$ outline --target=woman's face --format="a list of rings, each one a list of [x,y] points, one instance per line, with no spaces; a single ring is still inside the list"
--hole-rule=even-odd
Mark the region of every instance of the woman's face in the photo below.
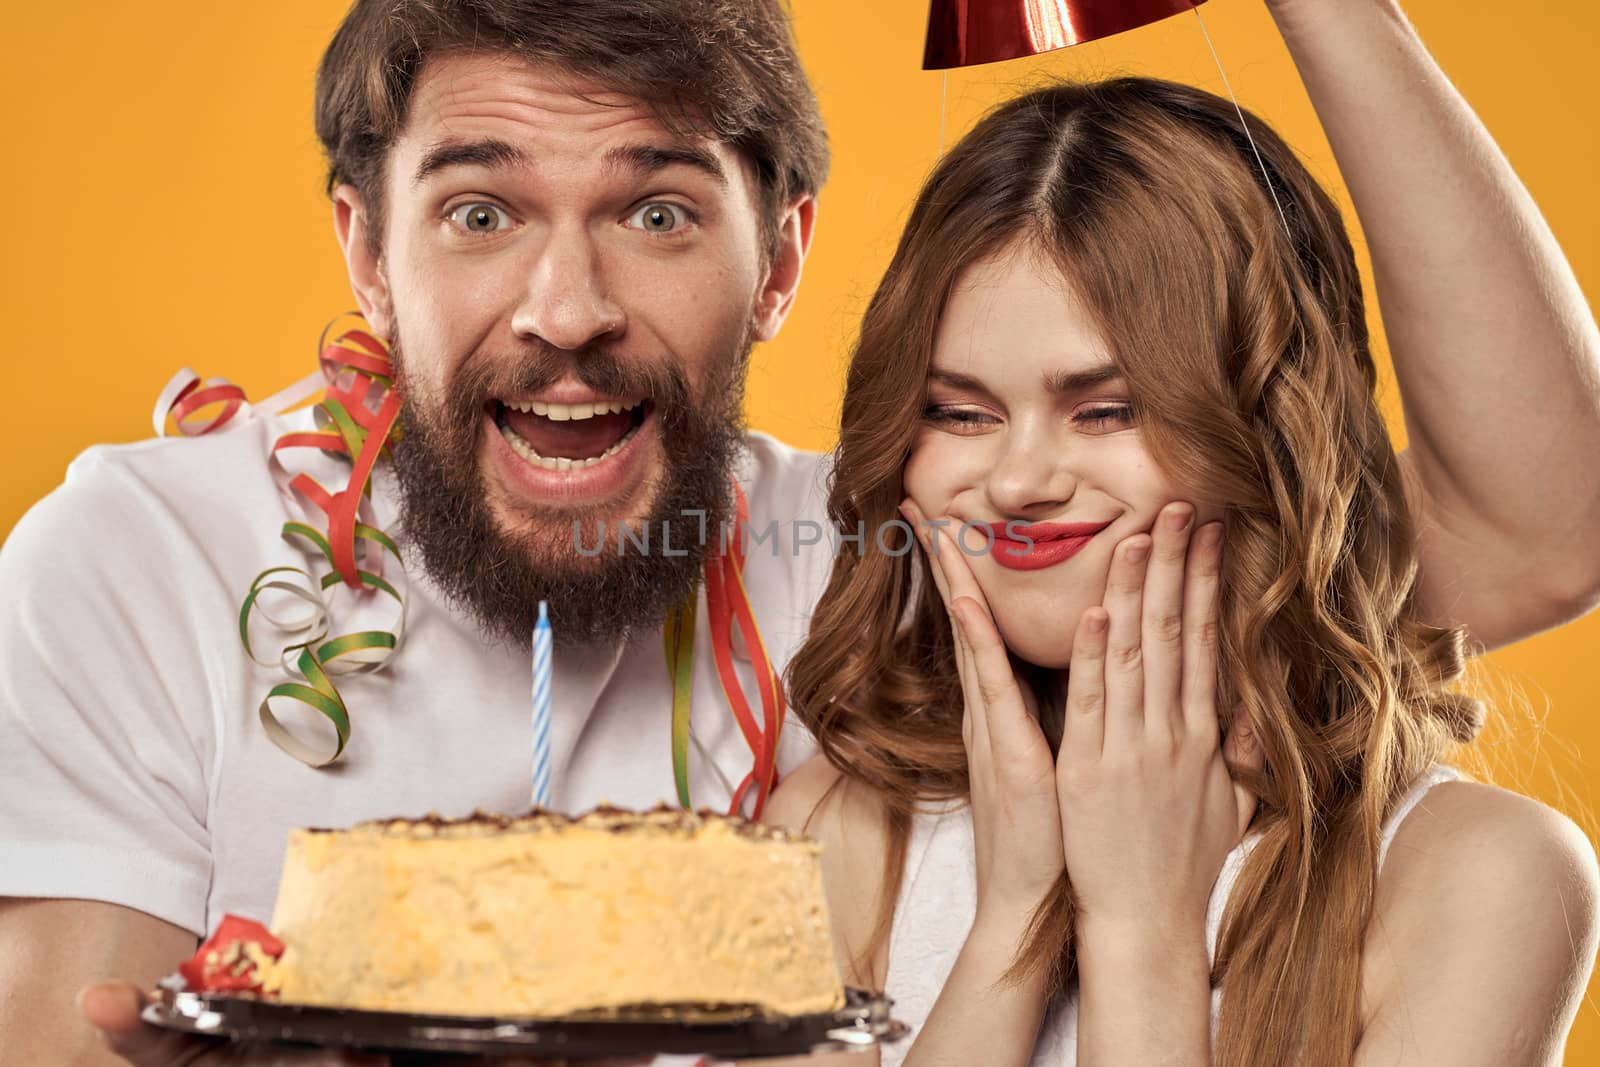
[[[1183,499],[1196,506],[1195,526],[1222,516],[1222,508],[1194,500],[1155,465],[1133,414],[1130,395],[1091,316],[1058,269],[1027,245],[1013,245],[969,267],[959,278],[938,327],[923,419],[904,472],[904,489],[929,522],[946,518],[953,534],[966,522],[964,556],[1010,649],[1025,660],[1045,667],[1064,667],[1070,659],[1072,635],[1083,611],[1102,602],[1112,551],[1126,537],[1150,530],[1163,505]],[[999,535],[990,548],[982,525]]]

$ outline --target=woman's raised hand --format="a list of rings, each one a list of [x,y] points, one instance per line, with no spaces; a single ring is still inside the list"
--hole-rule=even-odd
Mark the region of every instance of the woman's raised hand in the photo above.
[[[963,737],[968,763],[975,842],[979,916],[1029,916],[1060,878],[1064,864],[1053,760],[1046,738],[1013,672],[1008,654],[979,587],[954,539],[942,529],[932,530],[909,498],[901,508],[918,536],[950,618],[964,697]]]
[[[1088,609],[1078,624],[1071,656],[1063,740],[1056,768],[1066,862],[1078,902],[1080,937],[1086,929],[1159,931],[1202,936],[1210,892],[1228,852],[1239,843],[1255,810],[1255,796],[1232,782],[1222,755],[1216,700],[1221,523],[1209,523],[1191,536],[1194,508],[1182,503],[1168,505],[1157,518],[1152,534],[1129,537],[1115,548],[1102,607]],[[1230,732],[1228,756],[1238,762],[1260,766],[1260,745],[1249,744],[1237,729]]]

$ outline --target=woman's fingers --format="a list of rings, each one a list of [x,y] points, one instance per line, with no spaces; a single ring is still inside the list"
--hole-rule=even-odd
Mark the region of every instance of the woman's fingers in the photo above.
[[[1142,605],[1146,568],[1152,541],[1148,535],[1140,534],[1123,541],[1114,552],[1103,603],[1109,618],[1104,668],[1105,729],[1103,749],[1126,748],[1141,744],[1144,727],[1144,669],[1142,639]]]
[[[943,570],[942,559],[942,546],[936,546],[930,536],[931,529],[925,522],[925,517],[909,497],[902,502],[900,509],[902,515],[911,526],[913,533],[927,558],[936,588],[948,614],[952,601],[948,581]]]
[[[958,672],[966,699],[963,717],[963,741],[971,753],[976,733],[986,729],[974,717],[981,719],[984,713],[974,700],[975,691],[969,692],[969,686],[975,677],[966,640],[952,606],[954,597],[943,563],[948,545],[941,545],[932,535],[938,530],[926,524],[922,513],[910,498],[905,498],[899,510],[909,524],[926,558],[937,591],[945,607],[955,649]]]
[[[908,497],[902,504],[902,512],[912,524],[929,562],[948,611],[955,600],[963,596],[972,597],[988,614],[989,608],[956,537],[948,527],[948,520],[928,521]]]
[[[1184,657],[1183,639],[1185,628],[1185,567],[1195,509],[1182,502],[1167,505],[1157,517],[1153,527],[1151,552],[1144,578],[1141,606],[1141,625],[1145,726],[1153,740],[1170,743],[1172,738],[1182,736],[1185,718],[1181,700]]]
[[[972,735],[968,740],[986,760],[991,758],[997,744],[994,728],[995,716],[1000,715],[1010,718],[1013,704],[1026,715],[1023,699],[1001,637],[982,592],[953,536],[945,529],[933,531],[931,540],[940,545],[938,556],[948,587],[952,619],[960,617],[958,639],[963,647],[963,685],[969,705],[967,716],[972,722]],[[1003,740],[1014,745],[1018,738],[1012,733],[1007,733]]]
[[[1028,713],[1003,640],[987,610],[978,602],[967,596],[961,596],[953,603],[966,644],[969,668],[974,681],[978,703],[985,709],[982,724],[986,736],[974,739],[980,743],[987,742],[990,753],[1000,760],[1022,759],[1032,755],[1037,744],[1043,742],[1043,735],[1036,721]]]
[[[934,532],[934,539],[939,545],[938,558],[947,583],[951,602],[964,596],[973,600],[988,614],[987,602],[954,536],[943,528]]]
[[[989,767],[997,749],[1013,758],[1031,754],[1028,749],[1044,740],[1013,672],[1007,650],[978,583],[954,534],[929,522],[909,498],[902,503],[902,513],[913,525],[950,618],[966,707],[962,730],[969,753],[981,764]]]
[[[1212,521],[1195,532],[1188,555],[1184,577],[1182,677],[1182,711],[1185,731],[1213,746],[1218,729],[1216,700],[1219,653],[1219,634],[1218,619],[1223,525]]]
[[[950,630],[955,636],[955,671],[962,682],[962,743],[966,748],[966,759],[969,768],[987,765],[986,761],[989,754],[989,725],[982,695],[978,688],[978,666],[973,661],[973,647],[956,607],[952,605],[950,609]]]
[[[1080,620],[1075,633],[1070,659],[1060,763],[1065,766],[1077,761],[1098,759],[1103,746],[1105,727],[1105,669],[1108,616],[1104,608],[1095,607],[1087,610]]]

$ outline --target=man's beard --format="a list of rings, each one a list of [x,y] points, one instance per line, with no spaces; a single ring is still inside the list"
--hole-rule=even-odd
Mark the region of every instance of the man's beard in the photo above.
[[[540,599],[549,602],[553,632],[561,645],[603,642],[660,626],[670,609],[688,598],[729,511],[734,458],[743,440],[742,397],[751,339],[748,332],[712,370],[703,396],[693,398],[682,370],[674,363],[646,364],[619,358],[603,347],[573,353],[542,348],[516,358],[469,357],[445,385],[439,410],[425,410],[405,399],[390,450],[399,489],[402,548],[417,555],[436,587],[492,637],[524,642],[530,638]],[[520,530],[504,530],[489,502],[487,478],[480,461],[485,413],[495,397],[526,397],[570,372],[601,395],[650,397],[665,461],[659,478],[642,483],[634,499],[654,499],[649,514],[650,549],[618,548],[617,521],[606,521],[603,550],[593,553],[603,510],[553,503],[516,517],[543,520]],[[398,335],[391,346],[398,390],[406,397],[405,358]],[[664,553],[656,540],[666,521],[673,523],[672,554]]]

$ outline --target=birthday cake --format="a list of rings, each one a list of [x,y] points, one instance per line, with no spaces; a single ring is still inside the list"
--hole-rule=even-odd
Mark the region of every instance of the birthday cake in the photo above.
[[[768,1013],[792,1015],[829,1011],[843,1005],[821,879],[820,844],[745,820],[661,807],[641,814],[603,807],[576,819],[542,812],[518,818],[392,820],[360,824],[345,831],[301,830],[291,834],[271,929],[283,948],[275,962],[256,954],[262,993],[288,1003],[447,1015],[548,1017],[667,1005],[749,1005]]]

